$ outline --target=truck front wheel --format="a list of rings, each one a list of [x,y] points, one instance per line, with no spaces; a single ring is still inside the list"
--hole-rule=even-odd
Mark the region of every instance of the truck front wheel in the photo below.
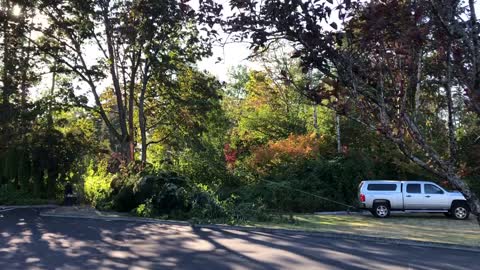
[[[383,202],[381,203],[375,203],[373,206],[372,212],[375,217],[382,218],[386,218],[390,216],[390,208],[388,204]]]
[[[468,219],[470,213],[467,205],[465,204],[458,204],[458,203],[453,205],[451,211],[452,215],[455,219],[462,220]]]

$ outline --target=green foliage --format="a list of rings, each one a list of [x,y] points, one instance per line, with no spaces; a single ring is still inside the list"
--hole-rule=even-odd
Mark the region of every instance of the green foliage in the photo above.
[[[301,117],[301,112],[304,107],[301,96],[291,88],[279,88],[275,83],[274,79],[264,72],[251,71],[249,74],[249,80],[245,82],[240,72],[236,74],[239,78],[233,88],[239,88],[244,89],[245,94],[241,94],[239,98],[235,96],[230,96],[230,102],[226,103],[229,114],[236,120],[237,124],[233,131],[232,142],[236,145],[245,145],[252,146],[266,143],[270,139],[280,139],[288,137],[291,134],[301,134],[306,132],[305,125],[305,119]],[[241,88],[238,84],[243,81],[246,84]],[[235,98],[240,102],[231,102]]]
[[[355,162],[349,164],[348,159],[343,159],[327,160],[320,158],[314,159],[304,160],[289,164],[281,164],[271,170],[269,174],[260,178],[256,184],[243,190],[241,194],[251,194],[255,197],[260,197],[270,210],[290,212],[311,212],[327,210],[336,210],[340,209],[345,210],[346,207],[325,200],[316,196],[324,197],[333,200],[346,204],[353,204],[358,183],[367,175],[368,166],[359,162]]]
[[[240,188],[236,191],[239,197],[248,202],[261,198],[267,209],[276,212],[310,212],[336,210],[346,210],[350,207],[341,204],[351,205],[355,208],[357,201],[357,190],[359,182],[366,179],[398,179],[398,172],[402,169],[392,163],[384,162],[377,162],[363,152],[353,152],[347,155],[327,158],[318,157],[308,158],[298,158],[294,161],[282,162],[270,167],[268,173],[255,177],[259,180],[254,183]],[[423,175],[410,172],[411,179],[421,179]],[[331,201],[331,200],[341,203],[340,205]]]
[[[213,222],[232,223],[244,222],[248,220],[268,220],[268,215],[265,210],[265,206],[260,203],[239,202],[235,196],[228,195],[223,199],[219,197],[219,193],[206,184],[195,183],[190,179],[174,172],[164,171],[159,171],[148,169],[135,173],[131,167],[122,169],[116,175],[109,175],[106,171],[106,162],[101,162],[96,166],[90,165],[85,182],[85,196],[95,206],[101,209],[107,209],[125,212],[129,212],[142,217],[155,217],[181,219],[187,219],[193,222],[211,223]]]
[[[152,199],[147,199],[146,202],[141,204],[136,207],[133,211],[135,214],[136,215],[142,217],[153,217],[155,213],[155,210],[152,201]]]
[[[57,201],[50,199],[41,198],[37,197],[33,197],[31,193],[23,190],[19,190],[10,184],[4,184],[0,186],[0,205],[33,205],[48,204],[57,203]]]
[[[106,168],[107,168],[106,161],[102,161],[98,164],[91,162],[88,168],[85,176],[83,189],[85,196],[86,201],[92,204],[93,207],[101,206],[105,203],[110,196],[112,177],[107,171]]]
[[[176,63],[177,75],[174,79],[161,77],[154,77],[152,83],[147,90],[148,96],[145,102],[146,117],[153,119],[146,122],[146,128],[151,131],[148,139],[152,144],[149,148],[154,146],[153,141],[168,147],[170,151],[182,151],[187,148],[201,148],[202,135],[209,132],[213,132],[217,125],[226,121],[220,106],[220,93],[221,85],[214,77],[190,67],[186,66],[181,63]],[[214,123],[218,120],[219,124]]]
[[[218,220],[227,218],[229,214],[228,210],[231,206],[231,200],[225,200],[223,201],[219,200],[218,195],[210,189],[209,190],[208,186],[199,184],[196,187],[195,193],[193,194],[192,201],[191,209],[190,213],[194,220],[198,220],[209,223],[213,221],[218,221]]]
[[[132,212],[139,216],[148,217],[160,216],[168,218],[174,218],[187,219],[191,217],[196,217],[201,219],[208,218],[215,218],[225,216],[225,212],[222,210],[224,206],[218,200],[205,186],[193,184],[189,179],[179,175],[175,172],[161,171],[157,172],[153,171],[142,171],[139,173],[134,173],[130,168],[126,168],[114,176],[109,176],[106,172],[101,169],[96,171],[89,169],[90,175],[85,180],[85,192],[89,200],[96,206],[100,208],[107,208],[119,211]],[[103,163],[100,167],[106,167]]]

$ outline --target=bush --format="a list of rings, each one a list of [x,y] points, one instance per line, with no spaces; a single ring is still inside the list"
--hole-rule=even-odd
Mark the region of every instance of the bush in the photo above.
[[[218,196],[213,190],[209,189],[207,185],[200,184],[196,185],[194,193],[191,202],[192,202],[190,214],[195,220],[199,220],[209,223],[216,220],[229,220],[229,208],[231,208],[231,200],[225,200],[221,201]]]
[[[0,205],[35,205],[44,204],[57,203],[57,202],[50,200],[45,199],[32,196],[32,194],[26,191],[18,190],[12,185],[8,184],[3,184],[5,185],[0,185]]]
[[[84,189],[85,199],[95,207],[103,208],[107,202],[110,197],[111,191],[111,185],[113,177],[106,170],[106,162],[101,161],[97,166],[92,162],[89,166],[87,170],[87,174],[84,180]]]
[[[304,135],[291,135],[286,139],[275,141],[270,141],[268,144],[254,148],[250,157],[247,162],[249,167],[256,172],[262,175],[266,175],[273,168],[279,165],[292,163],[298,160],[303,160],[315,158],[321,151],[321,149],[326,147],[326,142],[322,137],[318,137],[315,133]]]
[[[272,216],[270,210],[269,212],[266,205],[260,198],[255,202],[241,202],[234,204],[234,206],[231,210],[232,223],[242,223],[250,221],[258,221],[263,222],[272,220]]]
[[[282,163],[271,167],[268,174],[259,176],[258,181],[254,184],[243,187],[238,192],[239,196],[246,202],[251,202],[257,200],[261,200],[270,211],[293,212],[310,212],[332,210],[344,210],[348,207],[329,201],[329,200],[337,201],[344,204],[354,205],[356,201],[356,193],[359,182],[369,176],[372,165],[369,161],[359,156],[348,156],[346,157],[337,157],[330,160],[319,157],[312,159],[301,159],[294,162],[286,163]]]
[[[214,222],[227,223],[236,223],[254,219],[259,220],[267,220],[266,205],[256,200],[255,203],[242,201],[236,197],[230,195],[220,198],[217,191],[208,185],[200,183],[194,183],[191,179],[170,171],[155,171],[151,169],[145,169],[136,173],[136,169],[122,168],[114,176],[106,172],[106,164],[102,163],[96,168],[90,165],[85,182],[85,194],[89,201],[98,208],[127,212],[143,217],[156,217],[178,219],[188,219],[194,222],[210,223]]]
[[[106,205],[117,211],[128,212],[130,211],[139,216],[146,217],[161,216],[165,218],[187,219],[194,218],[198,220],[212,220],[222,218],[226,218],[228,214],[227,207],[227,203],[218,199],[214,192],[205,185],[195,185],[188,178],[181,176],[174,172],[161,171],[161,172],[142,171],[136,174],[125,174],[119,173],[110,178],[106,177],[102,178],[98,175],[89,177],[87,183],[89,197],[97,202],[97,206],[101,207]],[[95,184],[91,182],[99,181]],[[109,181],[104,179],[112,179]]]
[[[143,217],[150,217],[154,216],[155,210],[152,201],[152,199],[147,199],[145,202],[145,203],[139,205],[134,209],[134,213],[138,216]]]
[[[154,175],[147,175],[143,176],[137,175],[137,179],[133,179],[123,187],[124,190],[128,189],[131,202],[137,205],[142,204],[150,200],[155,213],[158,214],[169,214],[176,211],[187,211],[189,207],[188,198],[191,188],[188,179],[184,178],[173,172],[160,172]]]

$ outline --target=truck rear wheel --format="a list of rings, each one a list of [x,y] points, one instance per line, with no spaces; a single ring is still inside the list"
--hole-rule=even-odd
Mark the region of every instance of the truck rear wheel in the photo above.
[[[375,217],[382,218],[386,218],[390,216],[390,208],[388,204],[386,203],[380,202],[382,203],[375,203],[373,206],[372,212]]]
[[[462,203],[463,204],[454,204],[452,207],[451,211],[452,215],[455,219],[462,220],[468,219],[470,212],[467,205]]]

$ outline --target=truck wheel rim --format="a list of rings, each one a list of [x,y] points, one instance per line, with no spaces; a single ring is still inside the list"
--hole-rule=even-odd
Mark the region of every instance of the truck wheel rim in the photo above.
[[[455,209],[455,216],[460,219],[461,219],[465,218],[467,213],[466,209],[462,207],[459,207]]]
[[[383,217],[387,215],[388,211],[387,207],[382,205],[383,206],[378,206],[376,209],[376,211],[377,215]]]

